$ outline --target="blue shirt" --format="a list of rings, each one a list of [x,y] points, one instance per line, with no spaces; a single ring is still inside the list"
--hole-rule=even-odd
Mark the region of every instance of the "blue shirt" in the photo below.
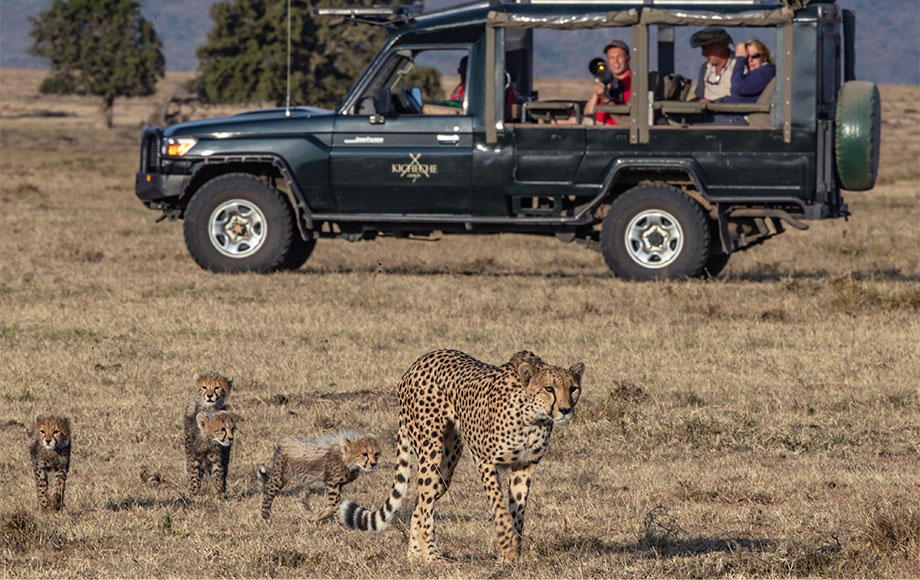
[[[731,93],[722,100],[726,103],[754,103],[776,74],[775,66],[767,62],[756,69],[745,74],[746,57],[738,56],[736,60],[732,74]]]

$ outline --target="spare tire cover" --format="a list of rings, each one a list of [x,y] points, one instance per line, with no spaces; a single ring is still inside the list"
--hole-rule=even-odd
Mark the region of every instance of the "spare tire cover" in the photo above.
[[[880,145],[881,113],[879,92],[875,83],[864,81],[849,81],[842,85],[838,97],[836,115],[836,137],[835,153],[837,173],[842,187],[849,190],[867,190],[874,187],[878,172]]]

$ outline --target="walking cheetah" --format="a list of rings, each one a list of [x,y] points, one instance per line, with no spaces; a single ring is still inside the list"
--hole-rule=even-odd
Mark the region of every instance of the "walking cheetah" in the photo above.
[[[227,378],[216,372],[208,372],[196,376],[195,383],[195,389],[190,398],[184,413],[184,446],[186,454],[186,472],[191,477],[193,469],[195,450],[200,435],[197,420],[198,414],[228,409],[227,399],[232,389],[233,379]]]
[[[580,393],[584,366],[581,362],[568,369],[546,364],[530,351],[515,353],[508,363],[495,367],[456,350],[438,350],[422,356],[404,374],[398,385],[400,409],[396,474],[390,495],[378,511],[365,510],[349,500],[341,502],[338,512],[339,521],[348,528],[376,531],[383,530],[399,507],[406,493],[411,473],[409,462],[413,451],[418,461],[418,499],[410,522],[408,555],[430,561],[444,560],[435,541],[433,523],[433,505],[447,490],[464,445],[468,446],[477,464],[486,493],[492,506],[501,559],[509,562],[520,555],[524,512],[533,470],[546,452],[553,426],[570,421]],[[508,498],[501,487],[500,475],[510,471]]]
[[[189,461],[189,474],[191,492],[195,494],[200,492],[202,479],[209,472],[215,477],[218,488],[217,495],[218,499],[224,499],[226,492],[226,479],[232,445],[234,441],[235,423],[231,414],[223,410],[211,413],[200,413],[196,416],[197,436],[193,441]]]
[[[33,440],[30,446],[30,453],[40,510],[59,510],[63,508],[65,485],[70,462],[71,446],[70,419],[51,415],[37,417],[33,433]],[[53,488],[49,497],[48,492],[49,482],[47,477],[53,472]]]
[[[260,465],[257,471],[257,482],[263,493],[261,513],[266,522],[270,520],[272,500],[288,481],[295,481],[299,487],[305,487],[301,500],[305,509],[309,511],[309,485],[324,484],[329,507],[317,513],[312,519],[316,523],[334,515],[339,504],[342,486],[356,479],[361,472],[369,472],[375,469],[380,454],[377,442],[374,437],[347,430],[341,430],[336,433],[326,435],[317,441],[299,436],[286,437],[280,440],[275,450],[271,471]]]

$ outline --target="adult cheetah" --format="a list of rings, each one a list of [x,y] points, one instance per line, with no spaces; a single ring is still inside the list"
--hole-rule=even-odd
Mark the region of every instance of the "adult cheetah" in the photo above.
[[[366,510],[347,500],[339,504],[338,521],[350,528],[374,531],[382,531],[398,509],[406,493],[411,472],[410,459],[413,451],[418,461],[418,498],[410,523],[408,555],[430,561],[444,560],[435,541],[433,522],[433,503],[446,492],[464,446],[468,446],[477,463],[483,484],[493,509],[501,559],[508,562],[520,556],[524,513],[533,470],[546,453],[553,426],[570,421],[580,393],[584,366],[581,362],[567,369],[547,364],[530,351],[515,353],[508,362],[498,367],[477,360],[457,350],[438,350],[422,356],[406,371],[398,385],[400,408],[396,473],[390,496],[378,511]],[[507,500],[501,485],[500,476],[510,472]]]

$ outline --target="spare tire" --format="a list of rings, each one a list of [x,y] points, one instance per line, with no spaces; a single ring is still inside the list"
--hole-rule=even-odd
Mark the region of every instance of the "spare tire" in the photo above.
[[[867,190],[874,187],[878,173],[880,145],[881,114],[879,93],[875,83],[864,81],[849,81],[842,84],[838,97],[836,115],[836,139],[835,152],[837,173],[842,187],[849,190]]]

